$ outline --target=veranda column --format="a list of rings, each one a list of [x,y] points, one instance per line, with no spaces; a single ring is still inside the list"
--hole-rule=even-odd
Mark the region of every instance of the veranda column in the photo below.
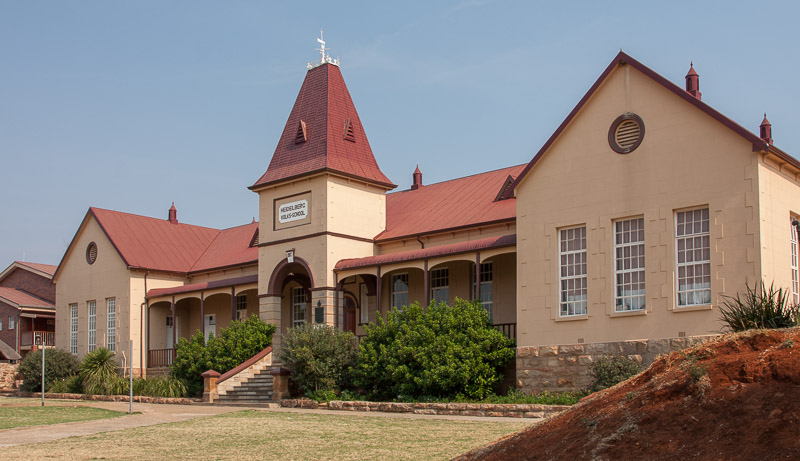
[[[282,330],[282,321],[281,316],[282,308],[281,297],[267,294],[268,295],[259,295],[259,318],[265,322],[277,326],[272,340],[273,352],[273,361],[277,356],[277,352],[281,344]]]

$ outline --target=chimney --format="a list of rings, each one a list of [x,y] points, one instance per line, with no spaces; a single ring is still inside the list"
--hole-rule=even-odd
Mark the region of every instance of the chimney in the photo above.
[[[174,205],[173,201],[172,204],[170,208],[169,209],[168,217],[168,221],[173,224],[178,224],[177,213],[177,211]]]
[[[760,125],[760,138],[767,143],[771,145],[773,144],[772,131],[771,125],[766,116],[766,113],[764,113],[764,118]]]
[[[699,90],[699,76],[693,68],[693,63],[690,63],[690,69],[685,77],[686,81],[686,91],[693,96],[699,100],[701,100],[701,93]]]
[[[415,190],[420,188],[423,184],[422,183],[422,174],[417,164],[417,166],[413,174],[413,182],[411,188],[411,190]]]

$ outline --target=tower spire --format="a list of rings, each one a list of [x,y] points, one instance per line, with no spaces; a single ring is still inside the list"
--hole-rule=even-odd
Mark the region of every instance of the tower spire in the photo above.
[[[315,50],[320,51],[321,58],[317,64],[309,63],[307,65],[307,69],[309,70],[324,64],[332,64],[338,66],[339,64],[339,58],[333,59],[332,60],[328,52],[331,49],[326,47],[326,43],[323,37],[323,31],[321,28],[320,33],[320,37],[316,40],[321,46]]]

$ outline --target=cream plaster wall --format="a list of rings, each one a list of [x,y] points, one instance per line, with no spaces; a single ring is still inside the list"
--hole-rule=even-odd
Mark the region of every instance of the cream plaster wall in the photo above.
[[[129,355],[128,344],[132,328],[136,339],[139,326],[137,313],[139,306],[131,296],[130,274],[127,267],[94,218],[89,216],[75,237],[72,248],[64,257],[55,280],[56,286],[56,347],[70,351],[70,304],[78,303],[78,357],[82,358],[87,352],[88,344],[88,320],[87,301],[96,300],[96,347],[106,346],[107,322],[106,298],[116,298],[116,316],[117,354],[119,358],[124,351],[125,356]],[[86,259],[86,249],[90,242],[95,242],[98,249],[96,262],[90,265]],[[134,368],[139,366],[139,344],[137,340],[134,345]]]
[[[758,160],[751,144],[688,103],[629,66],[619,67],[611,74],[517,188],[517,275],[518,345],[523,346],[670,337],[714,333],[720,329],[717,307],[721,294],[731,294],[744,288],[745,281],[757,278],[760,272],[758,250],[759,237],[756,169]],[[694,309],[675,309],[675,249],[674,210],[707,205],[710,210],[712,305]],[[645,222],[645,237],[647,309],[643,315],[615,316],[613,305],[613,220],[643,215]],[[558,309],[558,229],[583,224],[587,227],[588,287],[588,316],[576,320],[560,321]],[[607,136],[611,123],[622,113],[634,112],[643,118],[646,129],[644,140],[637,150],[627,155],[616,154],[608,145]]]
[[[784,166],[764,156],[760,156],[758,167],[760,231],[761,239],[761,263],[763,280],[768,285],[774,282],[776,288],[783,287],[791,292],[792,287],[791,266],[791,220],[800,216],[800,183],[797,175],[791,172]]]

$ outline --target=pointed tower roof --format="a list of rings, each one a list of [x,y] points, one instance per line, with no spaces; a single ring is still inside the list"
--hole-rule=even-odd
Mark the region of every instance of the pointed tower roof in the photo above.
[[[366,181],[388,189],[397,187],[381,171],[373,154],[353,102],[337,65],[326,63],[312,68],[308,71],[267,170],[250,188],[252,190],[298,177],[326,171]]]

